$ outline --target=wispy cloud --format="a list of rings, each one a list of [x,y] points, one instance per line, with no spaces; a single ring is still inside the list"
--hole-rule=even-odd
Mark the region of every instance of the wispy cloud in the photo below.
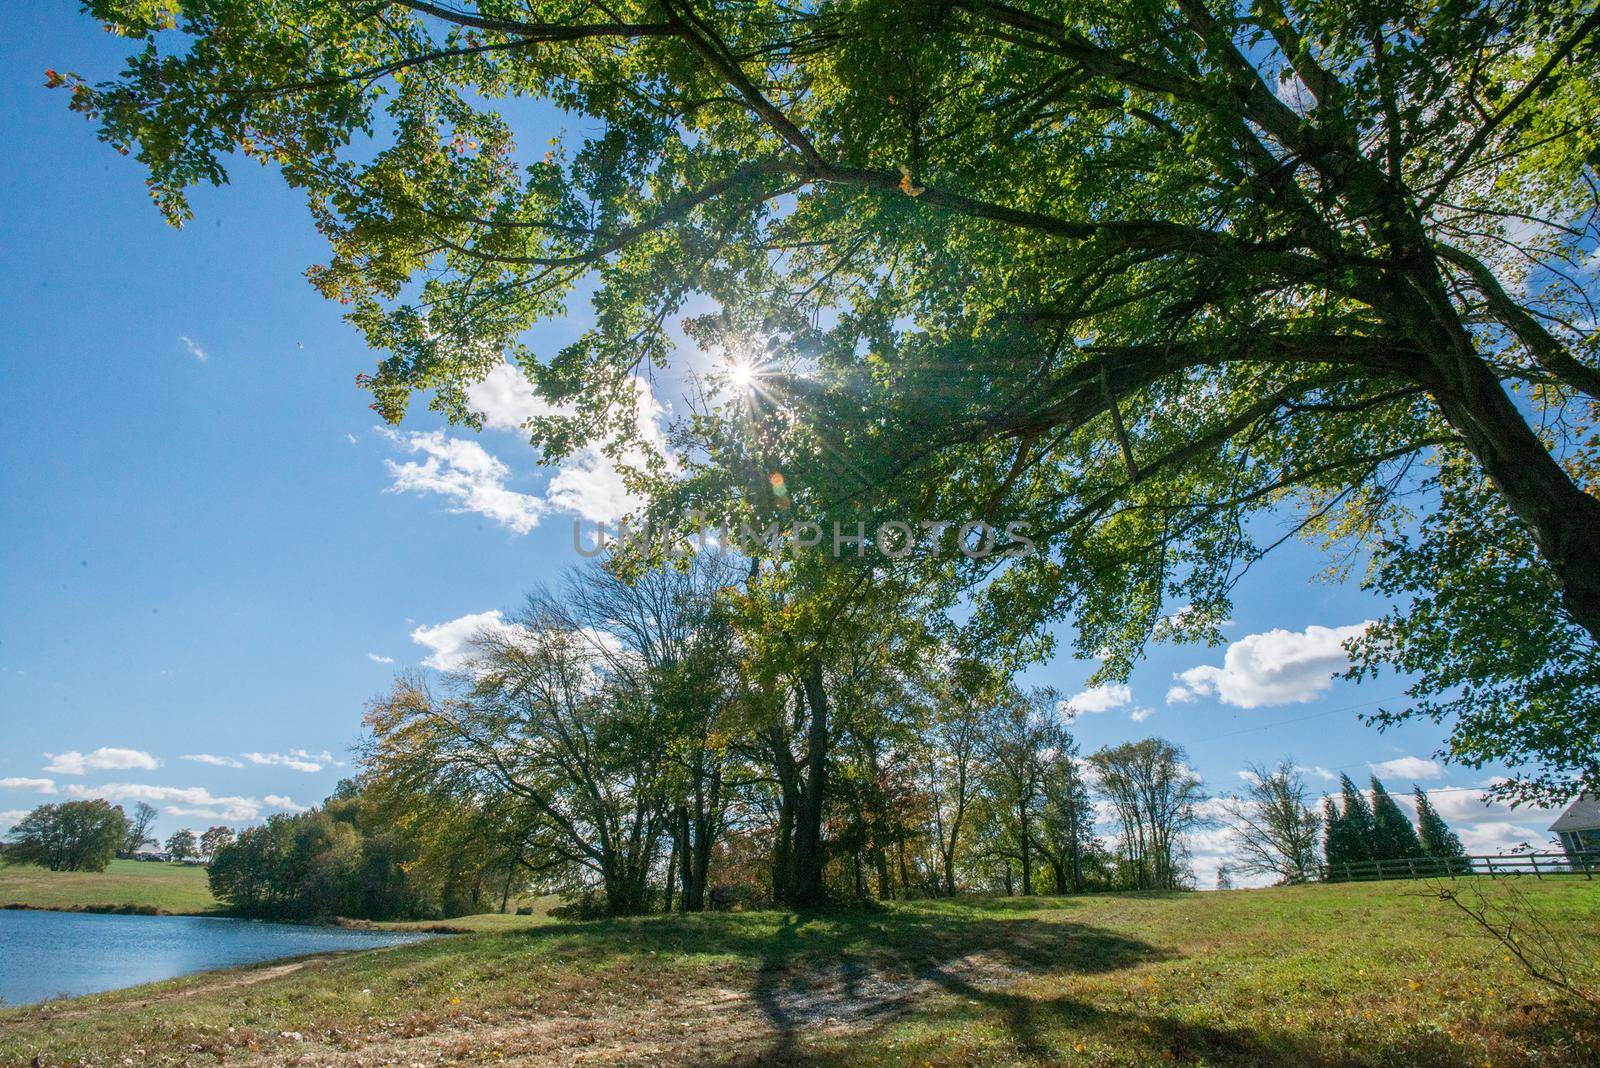
[[[1068,700],[1067,705],[1071,712],[1080,714],[1100,713],[1124,707],[1131,703],[1132,698],[1130,687],[1124,684],[1106,684],[1087,689],[1078,693]]]
[[[320,772],[324,767],[338,763],[328,750],[315,754],[303,749],[292,749],[285,753],[276,753],[248,752],[243,754],[244,759],[252,764],[264,766],[282,766],[298,772],[309,773]]]
[[[378,428],[395,445],[424,459],[405,462],[385,461],[392,481],[388,491],[440,495],[453,501],[452,511],[482,515],[519,535],[529,532],[550,512],[568,513],[597,523],[612,523],[637,510],[642,501],[628,486],[618,462],[631,469],[645,469],[653,457],[670,457],[663,425],[665,411],[646,380],[634,377],[635,420],[643,445],[630,445],[611,453],[603,443],[593,443],[573,452],[550,479],[542,495],[510,488],[511,469],[473,440],[449,436],[440,431],[400,433]],[[529,419],[561,412],[538,397],[520,371],[503,361],[482,381],[468,390],[468,401],[483,417],[486,428],[519,431]]]
[[[385,429],[384,434],[396,444],[410,452],[424,454],[425,460],[400,463],[390,460],[384,462],[392,480],[388,493],[438,494],[455,502],[453,512],[480,514],[519,535],[535,529],[548,507],[544,499],[509,488],[510,468],[474,441],[445,435],[442,431],[412,432],[402,435]]]
[[[124,748],[102,747],[86,754],[73,750],[58,754],[44,753],[47,763],[43,770],[51,773],[73,775],[82,775],[91,770],[155,770],[161,766],[161,761],[147,752]]]
[[[378,654],[369,651],[366,655],[369,660],[378,664],[391,664],[396,663],[395,658]]]
[[[180,787],[112,782],[96,787],[74,784],[68,785],[68,792],[79,798],[102,798],[112,801],[140,801],[163,806],[168,814],[241,821],[259,818],[262,804],[254,798],[232,795],[218,796],[201,787]]]
[[[263,797],[263,802],[268,806],[280,810],[298,813],[307,811],[306,806],[299,805],[290,798],[284,795],[268,794]]]
[[[181,755],[180,759],[213,766],[233,768],[243,768],[243,763],[233,758],[219,755],[203,753]]]
[[[197,362],[204,363],[208,361],[208,355],[206,350],[188,336],[180,336],[180,340],[183,344],[189,353]]]
[[[54,780],[46,778],[8,777],[0,779],[0,789],[5,789],[34,792],[44,794],[53,794],[57,792]]]
[[[433,651],[422,662],[424,666],[443,671],[456,671],[466,666],[472,654],[471,644],[482,633],[505,633],[513,630],[513,625],[505,622],[499,610],[468,614],[446,622],[430,626],[421,626],[410,632],[412,641]]]

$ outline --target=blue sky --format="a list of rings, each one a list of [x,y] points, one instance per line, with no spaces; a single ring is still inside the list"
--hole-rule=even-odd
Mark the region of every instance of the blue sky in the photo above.
[[[117,68],[123,45],[59,2],[11,6],[0,47],[0,227],[11,275],[0,297],[0,747],[0,825],[38,803],[84,794],[156,801],[162,829],[249,820],[319,801],[347,771],[364,701],[384,688],[394,669],[447,658],[473,615],[514,607],[524,590],[573,563],[572,519],[602,516],[619,504],[604,467],[581,460],[559,473],[541,470],[511,423],[529,402],[502,379],[477,395],[494,424],[480,435],[450,430],[423,411],[392,435],[379,430],[354,377],[374,363],[360,338],[304,280],[303,269],[326,256],[300,201],[270,172],[244,162],[225,189],[197,191],[194,221],[181,232],[165,226],[147,199],[139,166],[96,142],[92,128],[42,85],[45,66],[104,78]],[[1384,607],[1352,585],[1314,582],[1325,559],[1291,543],[1242,583],[1228,648],[1156,648],[1127,688],[1082,698],[1076,729],[1083,749],[1156,732],[1184,746],[1214,792],[1237,789],[1243,764],[1291,755],[1302,765],[1365,776],[1378,763],[1393,793],[1420,781],[1476,851],[1542,838],[1547,814],[1483,808],[1472,789],[1493,774],[1431,763],[1443,731],[1423,724],[1380,735],[1355,717],[1399,693],[1394,681],[1358,686],[1335,681],[1337,630],[1375,617]],[[1029,679],[1077,693],[1093,666],[1064,659],[1031,670]],[[1203,882],[1224,849],[1217,831],[1195,843]],[[531,340],[548,353],[582,326],[555,323]],[[670,382],[655,391],[670,409]]]

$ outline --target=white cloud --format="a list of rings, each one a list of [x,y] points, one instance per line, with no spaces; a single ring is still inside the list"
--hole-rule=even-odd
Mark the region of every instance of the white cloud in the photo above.
[[[505,622],[499,610],[470,614],[432,626],[421,626],[412,631],[410,636],[413,642],[433,650],[422,662],[424,666],[443,671],[457,671],[466,666],[472,655],[471,644],[480,633],[489,632],[504,634],[513,630],[512,625]]]
[[[1133,723],[1142,723],[1152,715],[1155,711],[1152,707],[1146,706],[1139,706],[1130,710],[1129,717]]]
[[[28,814],[27,810],[15,809],[0,811],[0,831],[8,832]]]
[[[353,433],[347,432],[345,436],[349,444],[354,445],[358,444],[358,439]]]
[[[111,801],[143,801],[153,804],[165,804],[167,814],[201,816],[218,819],[249,820],[258,818],[261,805],[253,798],[238,796],[217,796],[200,787],[176,787],[126,783],[108,783],[96,788],[73,783],[67,787],[70,794],[82,798],[104,798]]]
[[[0,789],[6,789],[28,791],[44,794],[53,794],[57,792],[54,780],[45,778],[8,777],[0,779]]]
[[[392,664],[396,662],[395,658],[378,654],[369,651],[366,655],[369,660],[378,664]]]
[[[1514,809],[1504,802],[1483,800],[1483,793],[1477,788],[1439,787],[1425,792],[1438,814],[1457,832],[1469,854],[1494,854],[1507,852],[1524,844],[1547,849],[1552,847],[1548,826],[1556,819],[1560,810],[1526,806]],[[1394,790],[1392,796],[1414,820],[1415,814],[1414,794],[1408,790]]]
[[[427,456],[420,462],[385,462],[393,480],[389,492],[436,493],[456,501],[453,511],[481,514],[520,535],[532,530],[549,511],[562,511],[598,523],[612,523],[637,510],[643,501],[628,489],[618,464],[642,470],[653,455],[668,455],[662,422],[665,412],[647,381],[634,377],[635,417],[643,444],[621,449],[615,459],[605,449],[617,439],[589,445],[574,452],[551,478],[543,496],[509,489],[511,469],[473,440],[448,436],[440,431],[398,434],[379,427],[379,432],[407,451]],[[469,404],[483,415],[485,427],[513,431],[535,416],[561,414],[561,410],[538,398],[520,371],[502,361],[486,379],[468,390]]]
[[[1125,684],[1106,684],[1085,689],[1068,700],[1068,707],[1073,713],[1088,714],[1105,712],[1124,707],[1131,703],[1132,697],[1130,687]]]
[[[241,762],[230,757],[204,753],[182,755],[180,759],[219,767],[240,768],[244,766]]]
[[[294,802],[291,798],[283,795],[268,794],[262,799],[265,804],[273,808],[296,813],[305,812],[307,808]]]
[[[1293,769],[1302,774],[1314,776],[1325,782],[1332,782],[1338,778],[1337,773],[1325,767],[1296,765]]]
[[[1411,781],[1436,779],[1444,776],[1444,768],[1434,761],[1412,756],[1404,756],[1399,758],[1368,764],[1372,771],[1380,777],[1389,777]]]
[[[1222,666],[1202,665],[1177,674],[1166,698],[1168,703],[1187,703],[1204,696],[1215,696],[1225,703],[1243,708],[1306,702],[1318,698],[1330,689],[1334,675],[1349,663],[1342,643],[1361,634],[1370,625],[1370,621],[1334,629],[1313,625],[1300,632],[1277,629],[1248,636],[1228,645]]]
[[[520,430],[533,417],[557,414],[559,410],[538,396],[524,374],[510,363],[502,361],[485,379],[467,389],[468,404],[483,416],[485,427],[507,430]]]
[[[81,775],[90,770],[126,770],[130,769],[155,770],[161,766],[161,761],[146,752],[130,749],[102,747],[86,754],[74,750],[58,754],[44,753],[48,763],[43,770],[59,774]]]
[[[386,437],[408,451],[427,455],[422,463],[384,461],[393,481],[387,492],[436,493],[458,502],[453,512],[480,514],[520,535],[534,529],[549,507],[541,498],[511,489],[506,485],[511,470],[474,441],[445,435],[442,431],[413,432],[403,435],[383,429]]]
[[[331,753],[325,750],[320,753],[314,754],[302,749],[292,749],[285,753],[274,753],[248,752],[243,754],[244,759],[249,763],[262,766],[282,766],[298,772],[309,773],[320,772],[325,767],[336,762]]]
[[[199,344],[187,336],[180,336],[179,340],[181,341],[189,353],[197,362],[204,363],[208,361],[208,354]]]

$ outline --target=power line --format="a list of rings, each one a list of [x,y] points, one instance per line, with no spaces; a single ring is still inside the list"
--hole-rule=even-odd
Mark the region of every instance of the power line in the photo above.
[[[1235,736],[1240,734],[1286,726],[1332,715],[1351,712],[1382,703],[1377,699],[1349,706],[1313,713],[1303,716],[1271,723],[1245,727],[1223,733],[1191,740],[1191,744]]]

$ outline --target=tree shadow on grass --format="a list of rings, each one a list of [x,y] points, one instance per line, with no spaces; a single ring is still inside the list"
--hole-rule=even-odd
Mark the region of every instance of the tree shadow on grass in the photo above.
[[[775,1036],[759,1059],[789,1063],[805,1059],[801,1046],[814,1032],[869,1025],[902,1014],[941,988],[959,993],[978,990],[984,976],[1001,982],[1020,974],[1098,974],[1165,959],[1168,955],[1139,939],[1079,923],[1021,918],[960,918],[946,914],[898,914],[892,922],[840,937],[838,917],[788,916],[764,944],[753,993]],[[1008,1024],[1024,1048],[1039,1047],[1025,998],[1006,1008]],[[824,957],[818,950],[841,942],[849,946]]]
[[[1130,1063],[1241,1065],[1457,1065],[1470,1062],[1462,1041],[1436,1028],[1398,1028],[1376,1023],[1370,1032],[1341,1032],[1232,1022],[1227,1004],[1209,1003],[1204,1014],[1142,1003],[1133,982],[1089,1000],[1050,989],[1051,981],[1106,974],[1176,958],[1174,954],[1134,936],[1075,921],[1066,910],[1047,916],[1017,914],[1004,903],[965,903],[956,908],[937,905],[832,912],[711,914],[554,925],[506,935],[539,940],[565,958],[627,968],[645,953],[744,961],[741,980],[720,969],[713,983],[748,984],[745,1009],[759,1013],[763,1026],[722,1043],[710,1020],[700,1060],[739,1064],[870,1064],[883,1049],[872,1037],[899,1017],[917,1022],[897,1038],[897,1051],[911,1061],[951,1062],[961,1051],[947,1044],[946,1033],[1003,1028],[1015,1063],[1060,1063],[1076,1041],[1114,1048]],[[1572,1048],[1573,1040],[1551,1043],[1552,1020],[1541,1021],[1538,1048]]]

